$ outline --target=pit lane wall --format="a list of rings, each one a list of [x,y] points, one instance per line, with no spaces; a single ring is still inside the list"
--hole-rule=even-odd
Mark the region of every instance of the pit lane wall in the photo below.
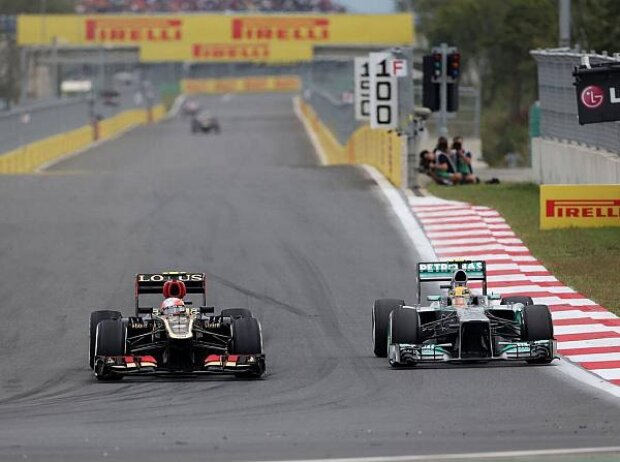
[[[165,115],[165,108],[162,103],[149,110],[145,109],[131,109],[100,121],[95,126],[87,125],[65,132],[50,136],[34,142],[28,143],[10,151],[0,154],[0,174],[21,174],[34,173],[45,165],[55,161],[67,155],[88,147],[93,142],[109,139],[135,126],[161,120]]]
[[[327,165],[350,164],[368,164],[376,168],[397,187],[401,187],[401,162],[403,151],[406,147],[403,139],[394,133],[389,133],[385,130],[371,130],[367,124],[357,128],[343,146],[334,134],[320,118],[310,104],[299,97],[296,101],[299,112],[306,126],[315,137],[325,158],[323,160]]]

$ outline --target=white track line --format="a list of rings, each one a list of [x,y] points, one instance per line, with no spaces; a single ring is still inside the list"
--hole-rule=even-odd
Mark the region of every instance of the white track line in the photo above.
[[[612,447],[603,447],[581,448],[569,449],[565,448],[557,449],[485,452],[458,454],[417,455],[378,457],[338,458],[316,459],[300,459],[285,461],[276,461],[279,462],[411,462],[426,461],[430,462],[448,460],[476,460],[485,459],[548,456],[557,456],[587,454],[601,454],[609,453],[611,454],[620,453],[620,446],[614,446]],[[269,462],[277,462],[275,461],[266,461]]]

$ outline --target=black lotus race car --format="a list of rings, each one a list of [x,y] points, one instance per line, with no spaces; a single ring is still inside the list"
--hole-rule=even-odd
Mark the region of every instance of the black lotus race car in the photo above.
[[[90,316],[90,341],[89,356],[90,366],[98,380],[112,380],[134,375],[196,374],[215,373],[233,374],[238,377],[257,378],[265,372],[265,359],[261,327],[259,322],[247,308],[224,308],[216,315],[214,307],[206,307],[206,277],[204,273],[169,272],[154,274],[137,274],[135,282],[135,312],[133,316],[124,316],[118,311],[105,310],[92,312]],[[186,294],[201,294],[202,306],[193,307],[191,301],[186,301],[173,312],[163,311],[158,307],[140,306],[140,295],[164,293],[164,297],[173,297],[180,302]],[[182,281],[183,293],[165,294],[164,285],[168,281]]]
[[[420,262],[417,268],[417,304],[408,307],[401,299],[381,299],[375,301],[372,312],[373,345],[375,357],[388,357],[391,367],[412,366],[424,363],[504,360],[525,361],[531,364],[547,364],[557,358],[557,342],[554,338],[552,319],[548,306],[534,304],[530,296],[513,296],[502,298],[497,294],[487,294],[486,265],[484,261]],[[451,282],[439,288],[449,291],[445,294],[427,297],[429,306],[421,306],[421,283]],[[482,294],[474,295],[469,291],[468,282],[472,280],[482,281]]]
[[[220,133],[220,127],[218,119],[211,114],[210,112],[206,111],[201,111],[196,115],[192,118],[191,127],[191,133]]]

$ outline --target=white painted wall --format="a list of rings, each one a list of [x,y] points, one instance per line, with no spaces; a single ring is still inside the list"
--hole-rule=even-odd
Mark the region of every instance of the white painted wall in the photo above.
[[[542,184],[620,184],[620,155],[585,147],[574,143],[567,143],[541,138],[532,138],[532,166],[537,183]]]

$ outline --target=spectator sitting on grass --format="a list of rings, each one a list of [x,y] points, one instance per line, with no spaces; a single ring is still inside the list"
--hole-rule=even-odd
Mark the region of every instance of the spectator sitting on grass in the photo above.
[[[451,158],[456,164],[456,171],[462,175],[462,183],[480,183],[479,179],[473,174],[472,159],[472,155],[470,151],[466,151],[463,147],[463,138],[460,136],[454,136],[451,151]]]
[[[435,154],[428,150],[424,150],[420,152],[419,158],[420,160],[419,171],[422,173],[430,174],[435,166]]]
[[[426,174],[433,179],[436,183],[441,184],[451,184],[450,180],[445,180],[441,178],[436,175],[436,158],[435,153],[427,150],[423,150],[420,154],[420,160],[419,171]]]
[[[434,175],[440,180],[441,184],[460,184],[463,178],[463,175],[457,171],[456,165],[449,152],[447,139],[444,137],[440,137],[434,151],[435,159]]]

